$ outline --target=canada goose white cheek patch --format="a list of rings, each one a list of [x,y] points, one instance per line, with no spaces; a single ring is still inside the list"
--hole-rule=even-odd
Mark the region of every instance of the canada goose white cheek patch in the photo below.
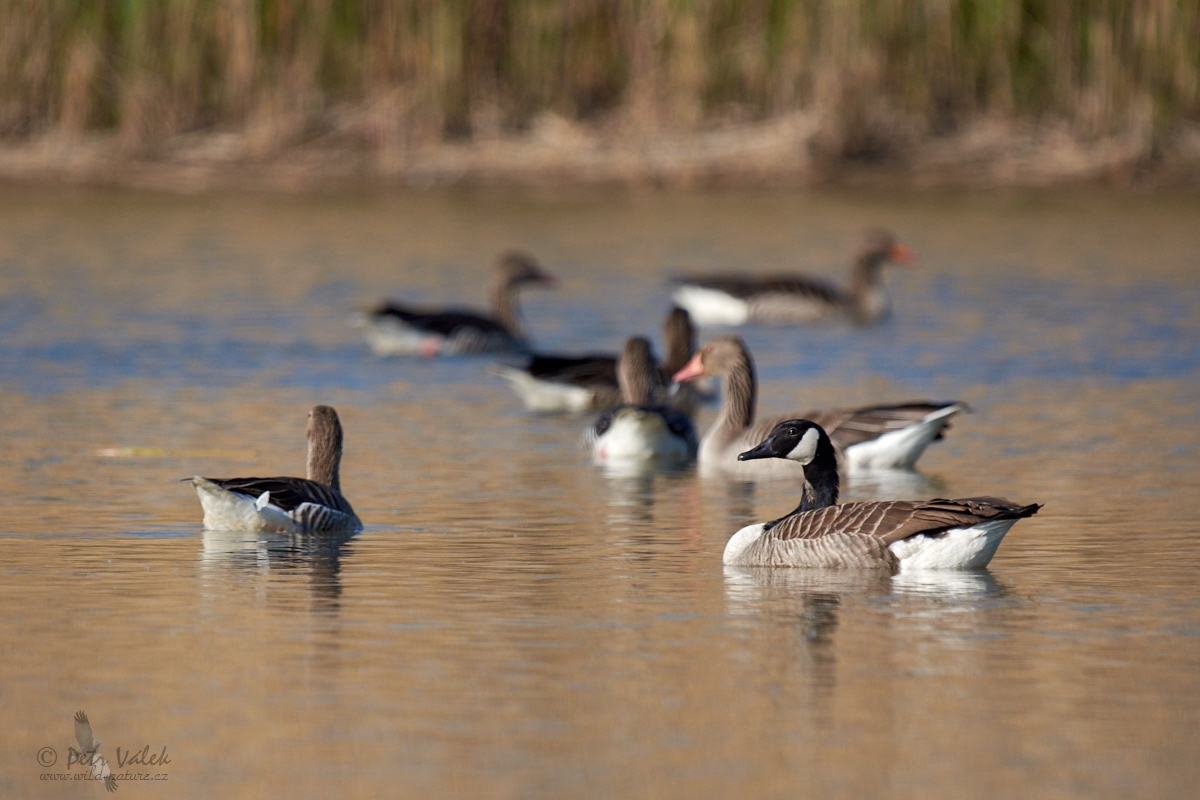
[[[801,438],[797,445],[787,454],[786,458],[803,464],[808,464],[814,458],[819,440],[819,434],[817,428],[810,428]]]

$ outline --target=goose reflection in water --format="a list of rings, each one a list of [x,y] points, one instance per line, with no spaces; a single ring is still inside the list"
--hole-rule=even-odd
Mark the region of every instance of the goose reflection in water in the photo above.
[[[723,570],[727,606],[731,614],[749,620],[760,619],[764,613],[796,628],[804,656],[811,669],[810,681],[820,698],[827,698],[835,687],[837,662],[834,644],[844,596],[875,596],[889,592],[889,577],[876,571],[863,570],[783,569],[725,566]],[[782,657],[790,664],[795,658],[795,653],[785,652]]]
[[[651,523],[655,521],[654,509],[656,501],[656,488],[653,473],[626,475],[612,473],[605,470],[609,512],[608,516],[610,525],[623,525],[633,523]]]
[[[276,579],[292,574],[307,574],[311,595],[316,608],[332,612],[338,611],[341,595],[340,558],[351,550],[350,544],[358,533],[325,534],[254,533],[250,532],[205,530],[203,536],[203,546],[200,554],[201,570],[213,577],[256,575],[266,579]]]

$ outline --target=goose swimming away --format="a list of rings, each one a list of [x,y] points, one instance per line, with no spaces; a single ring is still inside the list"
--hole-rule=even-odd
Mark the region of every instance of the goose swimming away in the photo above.
[[[737,459],[738,454],[761,441],[780,420],[798,417],[813,420],[826,428],[851,470],[912,468],[929,443],[941,437],[951,418],[967,408],[964,403],[922,401],[848,409],[781,415],[756,423],[756,378],[753,358],[741,337],[728,334],[709,340],[673,378],[678,382],[690,381],[703,375],[723,378],[721,407],[716,421],[701,440],[698,459],[701,470],[746,480],[799,473],[799,466],[786,460],[745,463]]]
[[[196,490],[205,513],[203,523],[205,528],[213,530],[304,533],[347,533],[362,530],[362,524],[340,490],[339,470],[343,446],[343,432],[337,413],[331,406],[317,405],[309,412],[308,434],[307,479],[288,477],[214,479],[197,476],[189,480]]]
[[[644,462],[685,463],[694,457],[696,450],[696,433],[688,416],[677,409],[652,403],[659,379],[649,342],[644,337],[632,337],[625,344],[618,365],[618,376],[624,403],[601,416],[587,433],[595,461],[602,464]]]
[[[726,565],[881,569],[893,574],[901,570],[965,570],[986,568],[1008,530],[1020,519],[1035,515],[1042,505],[1020,505],[1003,498],[981,497],[951,500],[860,502],[837,505],[839,482],[834,446],[821,426],[808,420],[794,419],[777,424],[763,443],[739,455],[739,460],[784,459],[804,467],[804,495],[795,511],[774,521],[746,526],[733,535],[724,549],[723,560]]]
[[[581,356],[570,356],[554,354],[533,354],[523,366],[499,364],[493,371],[505,380],[521,398],[527,410],[539,412],[575,412],[611,409],[623,402],[617,374],[617,356],[608,354],[592,354]],[[663,385],[670,383],[672,375],[687,363],[695,347],[695,329],[686,310],[675,307],[668,313],[663,326],[663,340],[666,358],[658,368]],[[668,403],[689,413],[703,397],[689,386],[679,387]]]
[[[412,307],[395,301],[386,302],[356,318],[355,324],[363,328],[368,344],[377,355],[418,355],[427,356],[500,352],[526,352],[530,347],[521,322],[518,301],[518,289],[529,284],[548,286],[555,284],[553,276],[543,270],[532,256],[515,250],[502,256],[493,270],[491,294],[491,316],[460,308],[438,310]]]
[[[915,257],[913,251],[898,241],[889,231],[875,230],[866,236],[852,269],[849,283],[845,288],[802,274],[755,276],[743,274],[720,274],[704,276],[685,276],[673,280],[679,285],[673,294],[674,302],[687,309],[699,325],[740,325],[750,322],[786,324],[812,322],[840,313],[859,325],[883,320],[890,311],[890,301],[881,283],[881,268],[885,263],[911,264]]]

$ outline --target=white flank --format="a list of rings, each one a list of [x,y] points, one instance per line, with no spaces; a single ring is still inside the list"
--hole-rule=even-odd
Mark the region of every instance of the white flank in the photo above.
[[[277,531],[292,532],[298,529],[291,517],[284,511],[268,502],[260,508],[256,498],[226,490],[197,475],[192,481],[205,513],[203,523],[204,527],[212,530],[270,532]]]
[[[937,537],[927,536],[914,536],[892,544],[889,548],[900,560],[901,570],[950,570],[981,569],[990,562],[1006,533],[1015,523],[1017,519],[1004,519],[984,522],[968,528],[954,528]]]
[[[674,463],[685,462],[690,458],[688,443],[671,432],[659,414],[632,408],[618,410],[606,432],[595,439],[592,445],[594,458],[598,463],[661,461]]]
[[[686,284],[678,287],[672,295],[675,302],[687,311],[697,325],[742,325],[748,320],[749,314],[748,305],[746,301],[717,290]]]
[[[519,396],[528,410],[538,412],[579,412],[591,409],[593,402],[592,392],[584,388],[565,383],[537,379],[520,369],[501,365],[494,368],[494,373],[504,379]]]
[[[852,445],[845,450],[847,466],[852,470],[893,469],[911,469],[929,444],[947,425],[951,417],[962,411],[964,407],[960,404],[956,404],[932,412],[921,420],[898,430],[889,432],[871,440]]]
[[[362,329],[370,349],[378,356],[417,355],[430,355],[435,340],[440,339],[426,332],[415,329],[392,317],[377,318],[364,313],[355,316],[352,321],[355,326]]]
[[[737,565],[737,560],[746,549],[762,536],[766,523],[757,523],[745,527],[736,532],[729,540],[723,552],[723,565]]]

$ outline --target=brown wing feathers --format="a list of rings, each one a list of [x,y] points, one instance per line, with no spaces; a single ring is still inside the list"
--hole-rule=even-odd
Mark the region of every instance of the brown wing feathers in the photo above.
[[[1002,498],[982,497],[955,500],[937,499],[925,501],[904,501],[847,503],[783,518],[769,525],[763,536],[779,540],[802,538],[810,539],[835,534],[845,534],[871,537],[887,545],[917,535],[938,535],[952,528],[972,526],[993,519],[1013,519],[1031,516],[1041,507],[1037,504],[1020,506]]]
[[[902,429],[923,419],[932,413],[957,403],[941,403],[913,402],[908,403],[852,409],[811,412],[800,417],[815,422],[823,427],[836,444],[846,447],[876,438],[887,432]],[[942,438],[940,432],[936,438]]]

